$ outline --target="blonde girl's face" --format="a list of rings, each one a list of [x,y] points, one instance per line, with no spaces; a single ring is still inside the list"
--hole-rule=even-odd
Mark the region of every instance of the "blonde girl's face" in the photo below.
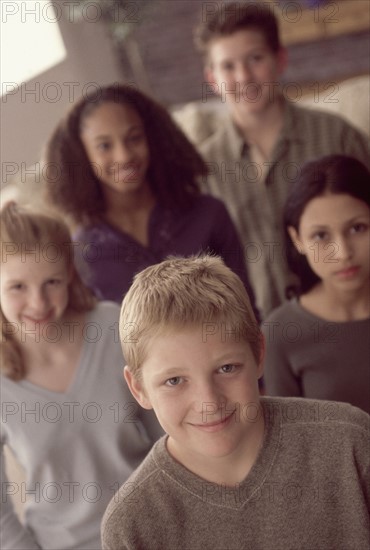
[[[84,120],[80,137],[94,172],[102,185],[103,192],[112,196],[140,191],[147,186],[147,174],[149,166],[149,149],[143,123],[137,112],[128,105],[124,105],[112,102],[106,102],[99,106]]]
[[[0,297],[2,311],[7,321],[13,325],[12,330],[15,336],[23,342],[27,333],[34,338],[48,330],[46,325],[62,323],[69,302],[69,284],[71,280],[71,271],[63,257],[57,261],[51,261],[42,254],[38,255],[28,254],[27,255],[19,254],[7,256],[1,265]]]
[[[369,284],[370,242],[370,209],[366,203],[348,194],[328,194],[312,199],[307,205],[301,216],[298,233],[292,226],[288,229],[291,237],[298,251],[305,255],[311,268],[324,283],[343,291],[360,290]]]

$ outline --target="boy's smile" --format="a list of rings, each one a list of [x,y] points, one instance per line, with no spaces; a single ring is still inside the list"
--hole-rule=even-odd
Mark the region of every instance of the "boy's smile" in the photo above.
[[[169,435],[167,446],[171,455],[189,469],[200,475],[202,471],[202,464],[211,460],[227,459],[233,464],[239,462],[239,458],[246,462],[246,456],[256,434],[263,435],[263,424],[262,411],[256,420],[255,410],[259,408],[258,378],[262,375],[262,364],[257,365],[249,344],[243,340],[235,341],[234,337],[225,335],[221,330],[211,335],[204,334],[201,327],[189,327],[181,330],[169,332],[155,338],[148,346],[147,357],[141,368],[141,381],[135,380],[127,367],[125,371],[126,379],[133,393],[143,407],[153,408],[163,428]],[[253,415],[249,414],[252,403]]]
[[[223,412],[221,407],[221,415],[219,419],[209,422],[205,421],[198,424],[191,424],[195,427],[203,431],[210,432],[216,432],[225,429],[232,420],[235,419],[234,417],[236,409],[232,411],[227,411]]]

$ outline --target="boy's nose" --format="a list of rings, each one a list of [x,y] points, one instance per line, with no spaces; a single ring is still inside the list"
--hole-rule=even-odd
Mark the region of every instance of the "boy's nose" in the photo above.
[[[193,396],[194,408],[198,414],[203,417],[206,413],[209,422],[211,422],[211,416],[217,416],[218,412],[222,406],[225,401],[222,394],[216,384],[215,385],[209,382],[198,385],[194,391]]]
[[[241,84],[247,84],[253,81],[252,74],[252,72],[249,67],[247,63],[241,63],[237,66],[236,73],[236,80]]]

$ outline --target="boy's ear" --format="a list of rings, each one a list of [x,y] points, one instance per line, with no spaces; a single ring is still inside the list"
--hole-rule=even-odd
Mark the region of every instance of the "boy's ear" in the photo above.
[[[288,226],[287,229],[289,235],[294,245],[294,246],[299,253],[304,255],[305,254],[301,240],[297,231],[293,226]]]
[[[130,369],[128,365],[126,365],[123,370],[123,374],[127,384],[132,394],[141,406],[146,409],[152,409],[151,404],[147,397],[144,389],[142,384],[133,374]]]

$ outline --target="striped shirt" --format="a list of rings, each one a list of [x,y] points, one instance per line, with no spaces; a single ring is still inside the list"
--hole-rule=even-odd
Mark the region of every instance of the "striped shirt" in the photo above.
[[[226,204],[240,235],[243,245],[249,272],[249,278],[255,292],[257,303],[263,317],[285,300],[285,288],[294,282],[294,276],[289,272],[286,259],[282,218],[282,212],[291,184],[300,172],[300,168],[305,162],[328,154],[344,154],[356,157],[369,167],[369,149],[366,137],[338,116],[321,111],[299,107],[290,102],[285,102],[283,127],[269,162],[258,163],[253,161],[250,149],[230,118],[223,118],[221,127],[200,146],[200,150],[208,164],[210,174],[202,179],[201,185],[204,191],[222,199]]]

